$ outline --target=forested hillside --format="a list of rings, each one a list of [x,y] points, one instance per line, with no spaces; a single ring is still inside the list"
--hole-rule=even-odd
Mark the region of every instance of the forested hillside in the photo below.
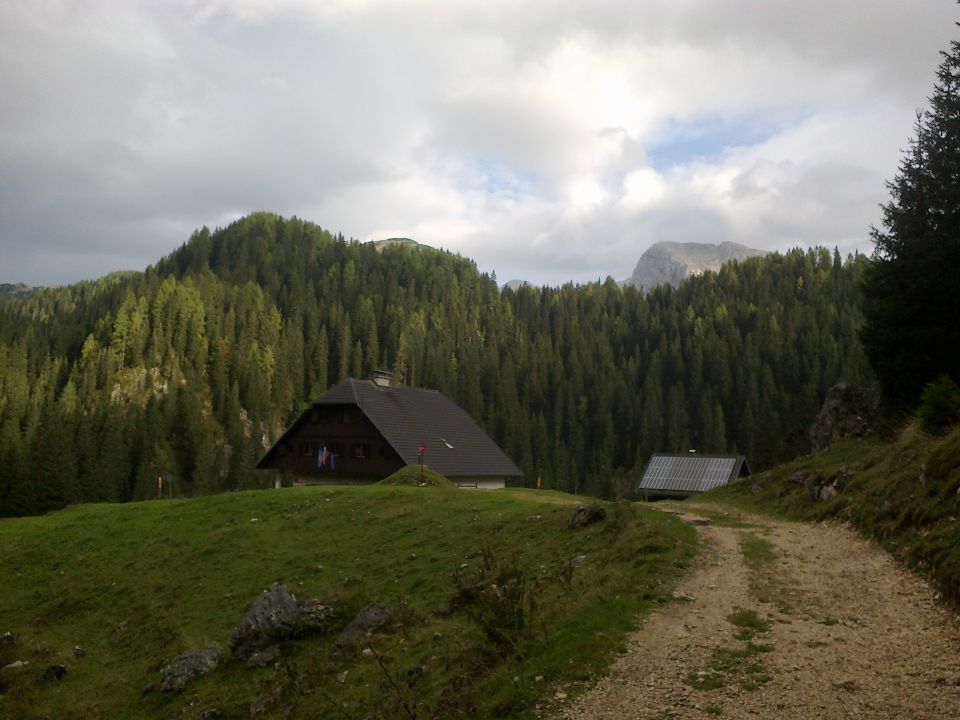
[[[503,291],[468,259],[427,248],[385,247],[346,241],[308,222],[257,213],[216,232],[200,230],[184,246],[143,273],[118,274],[0,304],[0,515],[33,514],[80,501],[122,501],[155,495],[157,475],[171,475],[177,496],[263,485],[268,479],[252,469],[257,458],[307,401],[346,376],[364,377],[375,368],[389,367],[401,383],[440,388],[467,409],[532,479],[541,474],[547,487],[612,496],[625,473],[643,465],[652,450],[746,453],[756,469],[808,450],[807,430],[828,388],[840,379],[859,382],[867,369],[855,333],[860,323],[859,280],[865,260],[819,250],[756,258],[645,295],[614,283]]]

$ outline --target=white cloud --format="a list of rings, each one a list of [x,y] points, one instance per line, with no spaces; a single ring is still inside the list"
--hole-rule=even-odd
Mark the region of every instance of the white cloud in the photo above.
[[[640,253],[654,240],[738,241],[766,249],[813,243],[864,247],[911,129],[914,110],[930,94],[939,50],[955,35],[956,8],[948,3],[846,2],[775,3],[753,0],[733,6],[697,0],[599,0],[592,2],[479,0],[390,2],[370,0],[171,0],[150,5],[39,1],[0,4],[0,245],[3,281],[62,282],[148,264],[180,244],[193,228],[262,208],[300,216],[361,239],[403,234],[474,257],[482,269],[548,283],[627,276]]]
[[[624,178],[622,196],[619,203],[623,209],[629,211],[637,211],[655,206],[662,201],[668,192],[668,181],[653,169],[648,167],[642,167],[628,173]]]

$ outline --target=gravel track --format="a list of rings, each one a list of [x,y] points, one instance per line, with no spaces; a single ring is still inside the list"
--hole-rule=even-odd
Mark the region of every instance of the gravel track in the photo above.
[[[643,626],[629,638],[627,653],[616,661],[609,674],[567,706],[549,714],[566,720],[666,718],[738,718],[913,720],[960,718],[960,620],[920,578],[898,566],[887,553],[844,527],[831,524],[798,524],[753,515],[735,523],[724,507],[658,504],[658,509],[685,514],[701,512],[719,521],[697,526],[705,547],[695,567],[678,585],[673,601],[649,616]],[[737,611],[764,621],[751,638],[736,635],[744,631],[730,620]],[[744,541],[767,548],[767,561],[747,563],[743,553]]]

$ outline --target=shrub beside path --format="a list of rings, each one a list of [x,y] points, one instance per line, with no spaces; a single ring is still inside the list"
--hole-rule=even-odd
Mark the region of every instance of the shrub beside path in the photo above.
[[[652,614],[629,639],[626,653],[617,660],[609,674],[565,708],[545,709],[544,715],[569,720],[693,718],[740,718],[906,720],[960,718],[960,618],[941,603],[936,591],[911,572],[901,569],[889,554],[846,528],[832,524],[802,524],[755,516],[739,516],[724,506],[659,504],[657,508],[682,514],[698,513],[711,522],[697,525],[705,547],[695,568],[679,583],[672,602]]]

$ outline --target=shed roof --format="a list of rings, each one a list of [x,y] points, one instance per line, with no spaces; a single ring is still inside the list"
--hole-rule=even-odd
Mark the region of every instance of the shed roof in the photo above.
[[[751,475],[745,457],[741,455],[733,456],[686,454],[662,454],[658,453],[651,456],[637,489],[642,493],[689,495],[700,493],[724,485],[737,478]]]
[[[449,477],[517,477],[523,474],[504,452],[465,411],[437,390],[399,386],[381,386],[372,381],[348,378],[317,398],[311,406],[349,404],[358,406],[407,465],[418,464],[418,448],[427,447],[424,462],[433,469]],[[257,465],[263,467],[274,449],[311,413],[308,407]]]

